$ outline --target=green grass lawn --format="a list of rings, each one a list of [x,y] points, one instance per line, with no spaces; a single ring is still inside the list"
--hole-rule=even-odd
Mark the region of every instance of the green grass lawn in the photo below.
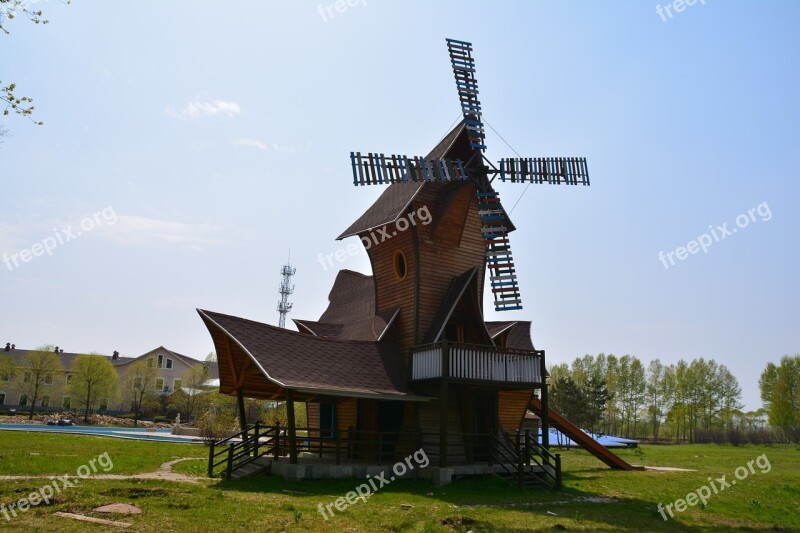
[[[677,446],[644,446],[642,454],[628,449],[619,453],[631,463],[696,469],[696,472],[614,472],[582,450],[563,451],[564,489],[559,492],[544,490],[522,490],[496,479],[463,480],[441,488],[428,482],[399,480],[326,521],[317,511],[317,505],[331,503],[356,487],[361,480],[337,480],[289,482],[272,476],[229,483],[205,479],[196,484],[149,480],[86,480],[56,496],[49,506],[41,505],[7,522],[0,513],[0,530],[67,531],[104,530],[108,527],[77,522],[52,515],[56,511],[72,512],[130,522],[134,531],[524,531],[562,529],[573,531],[727,531],[737,528],[747,531],[800,531],[800,448],[793,446],[749,446],[685,445]],[[202,457],[206,451],[204,447],[85,436],[0,432],[0,475],[33,475],[74,473],[78,466],[107,451],[114,461],[114,474],[142,473],[154,470],[162,463],[176,457]],[[734,470],[764,453],[772,469],[764,474],[757,465],[754,472],[725,490],[709,497],[706,508],[694,506],[665,522],[656,509],[657,503],[669,504],[725,474],[728,482],[735,479]],[[9,504],[39,488],[47,479],[0,480],[0,503]],[[93,507],[114,502],[130,503],[143,508],[143,515],[124,517],[91,513]],[[207,463],[198,460],[179,463],[174,471],[203,477]],[[595,503],[578,498],[613,497],[614,503]]]

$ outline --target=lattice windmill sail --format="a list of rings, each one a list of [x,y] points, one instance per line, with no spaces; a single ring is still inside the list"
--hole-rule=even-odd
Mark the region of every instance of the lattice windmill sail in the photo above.
[[[486,250],[486,263],[490,273],[490,280],[496,311],[522,309],[521,298],[509,241],[509,220],[497,193],[491,185],[495,178],[513,183],[572,185],[590,185],[586,158],[560,157],[502,158],[496,166],[482,154],[486,149],[485,136],[472,44],[464,41],[446,39],[463,115],[463,122],[473,154],[466,161],[442,157],[437,159],[393,154],[350,152],[354,185],[368,185],[419,182],[474,181],[477,186],[478,208]]]

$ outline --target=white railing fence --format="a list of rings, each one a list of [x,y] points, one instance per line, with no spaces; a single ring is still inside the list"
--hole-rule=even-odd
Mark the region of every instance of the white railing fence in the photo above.
[[[484,381],[522,383],[541,383],[541,354],[534,351],[505,349],[485,346],[449,343],[435,343],[414,348],[412,352],[412,380],[419,380],[446,377],[457,379]],[[443,377],[444,357],[447,357],[448,375]]]

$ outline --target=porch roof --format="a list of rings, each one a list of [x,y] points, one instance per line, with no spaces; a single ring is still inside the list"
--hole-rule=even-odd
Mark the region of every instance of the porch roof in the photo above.
[[[211,335],[217,351],[220,376],[220,392],[230,394],[241,388],[245,396],[270,399],[284,398],[287,389],[293,390],[297,401],[327,396],[337,396],[402,400],[428,400],[414,395],[407,388],[400,356],[394,344],[325,338],[304,334],[233,316],[197,309]]]

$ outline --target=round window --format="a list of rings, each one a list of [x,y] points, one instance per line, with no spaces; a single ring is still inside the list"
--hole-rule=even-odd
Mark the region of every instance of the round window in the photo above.
[[[396,276],[400,280],[404,280],[407,275],[407,264],[405,256],[401,250],[397,250],[394,255],[394,268]]]

